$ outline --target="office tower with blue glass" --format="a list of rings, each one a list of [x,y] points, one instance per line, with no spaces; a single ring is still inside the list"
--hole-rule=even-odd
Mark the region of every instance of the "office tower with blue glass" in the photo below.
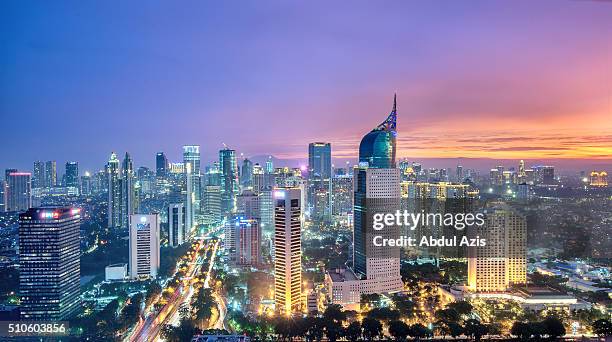
[[[399,247],[375,246],[373,242],[373,236],[378,235],[391,239],[399,237],[399,226],[387,226],[378,232],[373,230],[373,216],[378,213],[394,213],[400,209],[401,192],[400,187],[400,171],[396,166],[395,160],[396,154],[396,137],[397,103],[394,97],[393,109],[386,120],[362,138],[359,149],[359,168],[355,171],[354,204],[354,250],[353,263],[354,271],[359,279],[374,282],[364,284],[363,293],[380,292],[389,292],[401,290],[402,284],[400,273],[400,252]]]
[[[310,218],[315,222],[330,222],[331,218],[332,197],[331,184],[332,171],[331,156],[331,144],[323,142],[309,143],[308,185],[308,206],[310,214]]]
[[[19,218],[19,240],[20,272],[19,277],[21,301],[21,320],[52,321],[63,320],[71,317],[80,310],[80,210],[72,207],[42,207],[32,208],[21,214]]]
[[[236,161],[235,150],[225,148],[219,151],[219,163],[221,174],[221,206],[223,215],[226,216],[234,212],[236,208],[236,197],[239,192],[238,170]]]
[[[17,211],[24,211],[29,209],[32,205],[31,182],[31,173],[27,172],[20,172],[14,169],[9,169],[5,174],[4,199],[4,208],[6,212]]]

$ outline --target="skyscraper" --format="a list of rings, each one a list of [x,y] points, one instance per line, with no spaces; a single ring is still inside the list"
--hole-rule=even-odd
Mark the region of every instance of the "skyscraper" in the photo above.
[[[130,224],[129,233],[129,265],[130,279],[156,278],[160,264],[160,223],[158,214],[145,215],[141,214],[132,214],[129,219]]]
[[[261,229],[259,225],[259,221],[255,219],[238,219],[236,227],[236,231],[234,235],[236,254],[236,262],[238,265],[249,266],[256,266],[260,264],[262,260],[261,255],[261,246],[262,240]]]
[[[19,220],[19,245],[20,267],[19,277],[21,300],[21,320],[48,320],[53,321],[67,319],[76,313],[80,306],[80,239],[79,235],[80,221],[80,210],[72,207],[48,208],[32,208],[21,214]]]
[[[57,166],[56,161],[47,161],[45,167],[45,187],[53,187],[57,186]]]
[[[308,188],[308,204],[311,214],[311,218],[316,222],[328,222],[331,218],[331,198],[332,200],[331,183],[332,168],[331,161],[331,144],[322,142],[309,143]]]
[[[398,247],[383,247],[375,246],[373,242],[373,235],[380,235],[384,238],[395,239],[399,236],[399,226],[386,226],[383,230],[375,232],[372,227],[373,215],[377,213],[394,213],[400,209],[400,170],[396,168],[395,160],[396,150],[396,128],[397,112],[396,99],[394,99],[393,109],[386,120],[362,138],[359,149],[359,166],[355,171],[356,179],[354,193],[354,251],[353,262],[354,272],[360,279],[374,281],[376,285],[372,287],[366,286],[362,289],[365,293],[399,291],[403,285],[400,275],[400,251]]]
[[[24,211],[29,209],[32,205],[31,182],[31,173],[25,172],[19,172],[15,170],[11,170],[5,174],[4,203],[4,207],[5,211]]]
[[[108,206],[107,210],[108,224],[108,229],[121,228],[122,222],[121,210],[122,206],[122,195],[121,197],[122,189],[122,182],[120,174],[120,162],[115,152],[112,152],[109,160],[106,166],[108,193]]]
[[[309,143],[309,164],[308,166],[309,178],[318,177],[323,179],[327,179],[331,177],[332,172],[331,157],[331,143],[322,142]]]
[[[201,170],[200,147],[199,145],[184,145],[183,148],[183,161],[185,165],[185,171],[188,165],[190,166],[191,176],[190,174],[191,182],[191,192],[193,216],[195,218],[201,214],[200,210],[201,206]]]
[[[243,161],[242,166],[240,172],[240,182],[243,188],[244,187],[252,187],[252,183],[253,163],[247,158],[246,157]]]
[[[136,207],[137,197],[135,193],[134,180],[135,176],[134,174],[133,163],[129,153],[126,152],[123,160],[121,172],[122,177],[121,184],[121,227],[127,229],[129,225],[129,215],[136,213]]]
[[[238,182],[238,171],[236,161],[235,150],[225,148],[219,151],[219,162],[221,174],[221,202],[223,215],[227,216],[228,215],[235,211],[235,199],[239,191]]]
[[[301,289],[301,206],[300,200],[301,196],[300,190],[295,188],[278,188],[274,190],[274,221],[275,231],[274,236],[275,258],[275,290],[274,297],[276,310],[284,314],[288,315],[299,310],[302,298]]]
[[[65,186],[68,187],[72,187],[79,188],[79,175],[78,162],[67,162],[65,166]]]
[[[512,284],[526,284],[526,218],[516,212],[504,203],[493,203],[486,211],[485,225],[475,226],[467,232],[472,238],[476,236],[486,240],[486,246],[472,247],[468,248],[468,288],[473,291],[483,292],[506,291]]]
[[[45,187],[45,166],[44,162],[40,161],[35,161],[34,164],[32,179],[32,188],[41,188]]]
[[[82,177],[81,175],[80,189],[80,193],[83,195],[88,196],[92,194],[93,192],[93,185],[92,178],[89,172],[85,172],[85,173]]]
[[[166,177],[168,170],[168,162],[167,158],[164,153],[165,152],[158,152],[156,155],[156,176],[161,178]]]
[[[189,231],[185,227],[185,215],[186,217],[185,207],[183,203],[173,203],[168,206],[168,237],[170,247],[176,247],[184,243],[189,235]]]

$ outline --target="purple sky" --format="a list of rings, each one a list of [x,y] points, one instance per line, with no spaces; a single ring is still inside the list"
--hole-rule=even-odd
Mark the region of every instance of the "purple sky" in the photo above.
[[[165,151],[173,161],[179,159],[182,144],[201,144],[204,161],[214,160],[223,142],[246,155],[273,154],[282,158],[304,158],[310,141],[331,141],[335,157],[354,157],[360,136],[383,120],[390,109],[393,92],[398,91],[400,155],[414,159],[462,157],[485,158],[589,158],[608,163],[612,158],[612,3],[600,1],[525,1],[497,2],[457,1],[313,2],[291,3],[280,1],[189,2],[57,1],[3,1],[0,5],[0,112],[1,123],[0,168],[31,169],[33,160],[79,160],[82,170],[100,169],[112,151],[131,153],[137,165],[153,166],[155,151]]]

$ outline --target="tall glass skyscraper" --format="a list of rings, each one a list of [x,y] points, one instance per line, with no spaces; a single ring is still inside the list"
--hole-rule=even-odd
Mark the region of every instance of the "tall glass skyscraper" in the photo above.
[[[19,240],[20,272],[19,276],[21,300],[21,320],[64,320],[75,314],[80,309],[80,209],[66,207],[58,208],[32,208],[19,216]]]
[[[245,187],[249,187],[253,186],[252,181],[253,163],[247,158],[246,157],[243,161],[240,174],[240,180],[241,186]]]
[[[129,215],[136,213],[136,208],[137,196],[135,192],[134,181],[135,176],[133,167],[133,163],[129,153],[126,152],[123,162],[123,166],[121,172],[122,176],[121,187],[121,224],[122,228],[128,229],[129,223]]]
[[[121,216],[121,189],[122,191],[120,172],[120,162],[115,152],[112,152],[106,167],[108,190],[108,209],[107,207],[108,225],[108,229],[121,228],[122,221]]]
[[[74,187],[78,188],[79,186],[79,177],[78,162],[67,162],[65,166],[65,186],[68,187]]]
[[[45,166],[44,162],[40,161],[35,161],[34,164],[32,179],[32,188],[41,188],[45,187]]]
[[[236,196],[239,192],[238,179],[238,172],[235,153],[235,150],[225,148],[219,151],[219,161],[221,172],[221,203],[223,215],[227,215],[235,211],[235,204]]]
[[[166,177],[168,169],[168,162],[167,158],[164,153],[165,152],[158,152],[156,155],[156,176],[161,178]]]
[[[308,187],[308,205],[310,213],[310,217],[316,222],[327,222],[331,220],[331,177],[332,173],[331,154],[331,144],[322,142],[309,143]]]
[[[185,145],[183,148],[183,159],[185,170],[190,169],[190,176],[189,174],[191,185],[191,195],[187,197],[192,199],[192,205],[193,217],[199,216],[201,212],[200,208],[201,204],[201,168],[200,145]]]
[[[45,187],[55,187],[57,184],[57,166],[56,161],[47,161],[45,167]]]
[[[397,291],[403,287],[400,274],[400,252],[399,247],[384,247],[374,246],[373,237],[379,235],[386,239],[396,239],[399,235],[399,226],[387,226],[379,231],[373,231],[373,215],[379,213],[394,213],[400,209],[401,192],[400,187],[400,170],[395,167],[396,145],[396,99],[394,98],[393,109],[386,120],[362,138],[359,149],[359,166],[356,172],[356,178],[354,194],[354,246],[353,265],[355,274],[362,280],[373,280],[377,286],[370,288],[366,285],[363,289],[365,294],[371,291],[382,292]]]

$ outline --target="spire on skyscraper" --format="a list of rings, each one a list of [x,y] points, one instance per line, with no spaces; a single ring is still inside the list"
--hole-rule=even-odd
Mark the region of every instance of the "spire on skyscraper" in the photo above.
[[[396,94],[394,94],[393,106],[392,110],[386,120],[375,128],[373,131],[396,131],[397,119],[397,105]]]

